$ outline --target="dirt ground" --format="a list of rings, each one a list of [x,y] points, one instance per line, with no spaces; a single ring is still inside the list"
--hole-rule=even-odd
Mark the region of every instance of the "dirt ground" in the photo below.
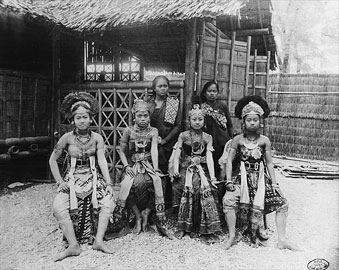
[[[296,252],[276,249],[276,231],[274,223],[274,214],[268,215],[268,225],[273,234],[268,241],[268,247],[253,248],[242,242],[226,251],[223,247],[225,242],[208,246],[186,236],[181,240],[172,240],[158,236],[155,232],[142,233],[137,236],[130,234],[118,239],[108,241],[107,245],[114,249],[115,253],[109,255],[92,250],[89,245],[82,245],[82,252],[80,256],[68,258],[60,262],[53,262],[54,256],[63,249],[61,238],[61,233],[51,212],[52,201],[57,191],[55,184],[46,184],[34,185],[22,190],[4,193],[0,197],[0,269],[69,269],[192,269],[290,269],[307,269],[307,263],[314,259],[319,258],[326,259],[330,264],[329,270],[339,269],[339,180],[315,180],[286,178],[276,171],[277,178],[290,204],[288,222],[287,234],[290,239],[305,250]]]

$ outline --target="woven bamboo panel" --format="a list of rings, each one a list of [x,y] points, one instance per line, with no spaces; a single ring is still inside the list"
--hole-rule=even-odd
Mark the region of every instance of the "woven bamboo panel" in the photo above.
[[[91,126],[91,130],[99,132],[103,136],[106,147],[106,156],[111,176],[114,182],[118,182],[122,171],[123,167],[118,155],[119,145],[119,141],[122,135],[123,131],[127,126],[132,125],[132,115],[131,111],[134,99],[147,99],[152,92],[151,87],[151,82],[125,82],[127,83],[86,84],[83,85],[63,86],[61,92],[61,98],[71,92],[84,91],[92,94],[99,102],[99,113],[95,117]],[[182,83],[171,82],[170,96],[176,96],[179,98],[183,98],[183,94]],[[68,120],[60,120],[59,133],[62,134],[73,129],[73,127]]]
[[[339,157],[339,139],[338,135],[339,131],[339,75],[296,74],[282,74],[280,75],[271,75],[270,80],[271,88],[268,96],[268,100],[271,110],[271,116],[268,120],[266,130],[268,136],[272,139],[273,145],[277,153],[292,156],[303,158],[313,159],[334,160],[338,161]]]
[[[29,137],[40,136],[49,136],[50,131],[51,107],[50,109],[51,97],[51,80],[38,74],[4,70],[0,70],[0,139]]]

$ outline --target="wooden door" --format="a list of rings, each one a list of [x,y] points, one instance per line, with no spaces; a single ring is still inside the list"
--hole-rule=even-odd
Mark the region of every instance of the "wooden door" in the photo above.
[[[246,42],[235,41],[235,32],[230,40],[218,29],[209,23],[202,23],[200,31],[200,37],[198,51],[197,86],[197,92],[200,93],[204,84],[208,81],[217,81],[220,91],[220,98],[225,100],[228,105],[231,115],[235,131],[240,131],[240,122],[235,119],[234,112],[234,108],[238,100],[244,96],[249,94],[248,89],[248,80],[250,61],[250,46],[251,40],[250,36]]]

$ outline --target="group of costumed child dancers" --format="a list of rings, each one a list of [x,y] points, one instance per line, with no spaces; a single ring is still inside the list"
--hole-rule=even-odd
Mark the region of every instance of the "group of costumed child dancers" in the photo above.
[[[163,76],[157,76],[153,82],[154,97],[149,100],[135,100],[132,111],[134,123],[124,129],[119,145],[119,156],[124,168],[120,178],[119,191],[114,197],[113,181],[110,176],[106,159],[104,139],[100,134],[90,129],[93,117],[98,111],[98,103],[93,96],[85,92],[71,93],[65,97],[61,106],[61,111],[74,126],[74,130],[64,134],[55,146],[49,161],[51,170],[58,187],[58,193],[53,202],[53,214],[57,220],[62,231],[66,249],[56,256],[55,261],[81,254],[81,244],[88,242],[94,249],[107,253],[113,253],[104,240],[111,239],[133,223],[133,233],[138,234],[147,230],[153,223],[160,235],[181,239],[187,235],[208,244],[220,242],[221,235],[228,234],[223,247],[227,249],[242,239],[247,239],[254,247],[266,242],[268,237],[263,224],[266,214],[276,212],[277,248],[295,250],[299,249],[286,239],[286,222],[288,210],[288,203],[281,190],[275,176],[272,159],[270,140],[259,132],[262,120],[268,116],[270,112],[267,102],[259,96],[244,96],[236,105],[235,114],[242,122],[242,132],[234,137],[227,106],[216,99],[220,89],[214,81],[206,84],[202,93],[205,99],[199,104],[194,104],[188,115],[189,129],[182,132],[180,126],[182,121],[179,101],[169,96],[169,80]],[[168,219],[175,220],[174,234],[170,234],[167,224]],[[60,165],[60,159],[64,160],[64,169]],[[214,121],[217,125],[208,127]],[[220,136],[226,137],[222,143]]]

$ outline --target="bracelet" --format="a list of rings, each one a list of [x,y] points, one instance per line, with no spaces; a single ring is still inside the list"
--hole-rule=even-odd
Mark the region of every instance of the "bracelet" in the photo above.
[[[228,184],[234,184],[233,181],[227,181],[225,184],[226,187]]]

